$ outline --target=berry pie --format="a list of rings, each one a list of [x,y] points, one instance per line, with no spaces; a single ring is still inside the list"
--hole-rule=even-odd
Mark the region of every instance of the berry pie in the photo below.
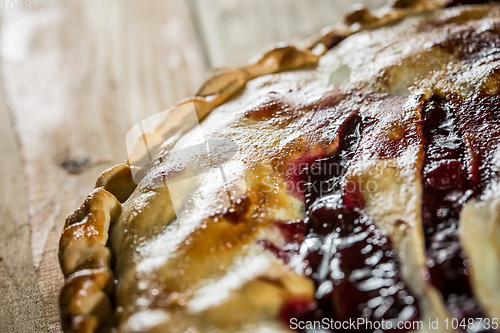
[[[102,173],[95,188],[78,210],[68,216],[60,242],[60,263],[66,279],[59,302],[65,332],[169,332],[173,333],[234,332],[500,332],[500,4],[484,1],[435,0],[396,0],[376,12],[358,6],[345,17],[344,23],[328,28],[305,49],[283,44],[270,49],[248,66],[216,69],[197,94],[154,118],[142,121],[136,136],[130,135],[131,150],[127,161]]]

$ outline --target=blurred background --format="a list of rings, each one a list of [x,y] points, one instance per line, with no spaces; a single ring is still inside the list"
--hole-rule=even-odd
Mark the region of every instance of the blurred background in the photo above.
[[[282,41],[304,43],[316,36],[323,27],[339,22],[344,14],[354,3],[342,0],[33,0],[5,0],[0,5],[0,225],[0,332],[60,332],[58,296],[63,279],[59,269],[57,254],[58,242],[65,216],[77,208],[91,190],[100,172],[127,159],[125,136],[128,130],[141,120],[170,107],[176,102],[193,94],[211,67],[243,64],[271,44]],[[359,0],[370,8],[379,8],[386,0]]]

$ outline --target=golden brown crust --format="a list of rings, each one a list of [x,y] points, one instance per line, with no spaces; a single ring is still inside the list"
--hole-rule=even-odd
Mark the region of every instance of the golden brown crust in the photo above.
[[[95,188],[102,188],[114,195],[122,204],[128,198],[135,189],[137,184],[133,181],[132,174],[130,168],[127,164],[119,164],[105,171],[101,174],[96,182]]]
[[[60,242],[59,260],[66,280],[61,294],[60,303],[64,329],[69,332],[94,332],[101,326],[106,325],[107,320],[112,317],[111,301],[108,296],[112,289],[113,274],[110,267],[111,263],[111,253],[107,245],[109,225],[115,220],[121,209],[121,205],[114,195],[102,188],[96,188],[88,197],[79,209],[67,217],[65,225]],[[112,172],[108,170],[104,174],[108,173],[111,177]]]
[[[70,332],[94,332],[110,326],[111,304],[109,296],[112,291],[111,253],[106,244],[108,237],[109,228],[120,212],[122,202],[126,201],[136,186],[132,178],[130,167],[126,164],[121,164],[102,172],[96,183],[96,188],[77,211],[67,217],[64,229],[60,241],[59,260],[66,279],[61,295],[60,303],[64,330]],[[247,81],[258,76],[316,64],[319,57],[306,50],[300,50],[292,46],[281,46],[268,51],[256,62],[247,66],[230,70],[218,70],[200,89],[197,96],[186,99],[177,105],[193,103],[201,121],[216,107],[222,104],[244,87]],[[97,313],[108,315],[96,315]]]
[[[64,331],[69,332],[84,332],[107,331],[113,324],[113,310],[110,298],[113,288],[113,274],[111,268],[111,253],[107,246],[109,228],[120,212],[122,203],[126,201],[136,187],[131,174],[128,164],[120,164],[102,173],[98,179],[94,190],[78,210],[68,216],[61,238],[59,259],[66,280],[61,293],[60,303]],[[407,16],[439,8],[444,6],[443,1],[416,0],[410,1],[397,0],[392,3],[392,7],[388,7],[376,12],[372,12],[365,8],[358,8],[346,16],[344,24],[324,30],[323,34],[305,49],[287,45],[281,45],[265,53],[252,64],[238,68],[227,68],[215,70],[203,85],[195,96],[182,101],[178,105],[193,103],[200,121],[206,117],[213,109],[227,101],[245,86],[248,81],[259,76],[316,65],[323,54],[336,43],[346,37],[361,30],[374,28],[392,23]]]
[[[113,274],[109,268],[102,268],[100,269],[87,269],[76,272],[67,278],[61,293],[61,316],[63,327],[66,332],[76,332],[81,333],[105,331],[109,330],[113,323],[113,310],[109,295],[112,291],[113,281]]]
[[[305,66],[316,65],[320,57],[314,54],[309,50],[302,50],[290,45],[282,45],[274,48],[266,52],[253,63],[248,65],[237,68],[221,68],[214,70],[199,90],[195,96],[186,99],[177,104],[177,106],[189,103],[193,103],[199,120],[202,121],[212,110],[225,102],[244,87],[248,81],[259,76],[305,67]]]
[[[395,0],[389,2],[387,6],[376,11],[372,11],[365,7],[360,5],[355,5],[350,12],[345,15],[343,23],[335,26],[325,28],[321,33],[321,36],[315,40],[309,45],[308,49],[313,50],[317,50],[313,53],[323,55],[329,49],[343,39],[356,32],[364,30],[377,28],[383,26],[396,22],[406,17],[433,10],[444,7],[447,1],[439,0]]]

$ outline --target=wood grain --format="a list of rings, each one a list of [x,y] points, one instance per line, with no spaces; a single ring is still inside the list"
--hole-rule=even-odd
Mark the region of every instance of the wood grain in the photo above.
[[[39,293],[37,288],[35,272],[32,265],[29,237],[28,210],[26,201],[25,180],[20,156],[9,116],[2,96],[0,100],[0,156],[2,156],[2,163],[0,163],[0,197],[2,201],[0,208],[1,225],[0,238],[0,332],[42,332],[46,330]]]
[[[3,159],[0,165],[0,301],[0,332],[60,332],[58,297],[62,279],[57,257],[58,242],[65,216],[77,208],[90,191],[99,172],[126,159],[125,135],[127,131],[140,120],[167,108],[196,90],[209,66],[240,64],[259,53],[263,48],[279,41],[303,41],[318,33],[322,27],[337,22],[350,4],[337,0],[142,0],[57,0],[55,11],[36,12],[0,11],[1,27],[0,67],[2,71],[2,90],[11,115],[11,122],[0,97],[0,152]],[[383,0],[364,0],[377,7]]]
[[[209,66],[219,66],[238,65],[246,62],[251,58],[261,53],[263,49],[273,44],[280,42],[304,43],[316,35],[325,27],[341,21],[345,13],[354,3],[349,1],[334,0],[259,0],[245,1],[223,0],[190,0],[194,12],[197,18],[198,29],[203,38],[207,53]],[[388,0],[359,0],[355,3],[362,3],[370,8],[379,8]]]
[[[172,105],[178,100],[193,93],[196,86],[200,84],[205,68],[192,30],[191,17],[185,3],[177,0],[159,1],[88,0],[74,1],[58,1],[55,12],[24,13],[20,12],[4,13],[2,19],[2,60],[4,87],[8,104],[13,115],[20,143],[26,177],[27,196],[32,234],[31,242],[32,256],[37,276],[47,327],[50,332],[60,332],[58,296],[62,280],[57,258],[58,242],[65,216],[79,206],[92,188],[96,178],[101,171],[126,159],[125,134],[137,122]]]

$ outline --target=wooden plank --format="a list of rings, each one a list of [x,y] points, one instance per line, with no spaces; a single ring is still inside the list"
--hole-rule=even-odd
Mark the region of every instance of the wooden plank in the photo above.
[[[32,262],[29,238],[30,234],[28,219],[28,210],[26,201],[25,182],[21,159],[17,144],[5,104],[1,96],[0,101],[0,155],[2,159],[0,167],[0,231],[0,332],[42,332],[46,330],[41,303]]]
[[[126,159],[125,134],[135,123],[153,114],[168,108],[178,100],[192,94],[200,83],[206,69],[193,30],[189,11],[184,2],[176,0],[150,0],[146,1],[126,0],[57,0],[54,12],[2,12],[2,38],[1,65],[3,69],[3,82],[8,104],[15,120],[25,166],[30,222],[32,231],[31,248],[48,332],[60,332],[58,296],[62,280],[57,258],[58,243],[65,216],[78,207],[92,188],[96,178],[102,170]],[[21,283],[24,277],[13,275],[14,282]],[[19,331],[14,323],[7,323],[12,330]],[[25,332],[40,332],[42,329],[26,329]]]
[[[277,42],[287,42],[302,43],[320,32],[322,28],[331,25],[340,21],[345,13],[354,3],[341,0],[256,0],[249,1],[218,0],[190,0],[197,18],[198,28],[202,36],[209,55],[208,63],[212,66],[220,66],[235,65],[245,63],[258,54],[266,47]],[[357,3],[362,3],[371,8],[379,8],[388,0],[358,0]]]

